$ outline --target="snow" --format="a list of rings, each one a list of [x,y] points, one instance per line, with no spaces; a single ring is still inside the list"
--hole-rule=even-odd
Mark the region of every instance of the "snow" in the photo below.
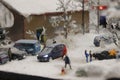
[[[69,35],[67,41],[60,35],[54,39],[58,42],[61,42],[66,44],[68,49],[68,56],[69,56],[71,60],[72,70],[68,68],[70,67],[68,65],[66,69],[67,74],[63,75],[60,75],[62,67],[64,67],[64,61],[60,58],[53,60],[49,62],[38,62],[37,57],[35,56],[29,56],[25,58],[27,59],[19,60],[15,60],[7,63],[3,65],[0,65],[0,70],[2,71],[6,71],[20,73],[32,75],[48,77],[53,78],[59,79],[74,80],[104,80],[109,77],[119,77],[120,75],[120,74],[118,74],[120,71],[119,67],[120,63],[120,61],[115,60],[117,59],[105,60],[100,61],[96,60],[91,61],[93,62],[86,63],[85,60],[84,50],[87,49],[88,51],[91,50],[92,52],[101,51],[107,49],[118,48],[114,45],[116,44],[109,44],[105,45],[105,48],[97,47],[96,48],[93,44],[93,40],[96,35],[106,34],[105,33],[105,29],[102,29],[102,31],[100,31],[100,34],[93,30],[90,31],[90,33],[82,34],[75,34],[77,35],[71,34]],[[77,77],[76,74],[75,74],[78,69],[82,69],[86,70],[88,77]]]
[[[58,3],[59,5],[59,0],[50,0],[52,1],[44,0],[45,1],[41,0],[36,0],[38,1],[32,0],[3,0],[18,11],[23,15],[27,17],[28,16],[32,14],[39,14],[37,15],[48,13],[55,12],[59,12],[62,10],[55,10],[59,7]],[[69,4],[72,5],[72,4],[76,4],[78,3],[73,1]],[[75,10],[81,10],[81,7],[76,7]],[[73,8],[69,7],[68,11],[69,10],[73,10]],[[66,2],[69,0],[64,0]],[[24,4],[25,3],[27,4]]]
[[[38,62],[37,57],[35,56],[29,56],[22,60],[15,60],[7,63],[3,65],[0,65],[0,69],[1,71],[5,71],[19,73],[27,74],[32,75],[41,76],[59,79],[72,80],[106,80],[107,78],[114,77],[119,77],[120,79],[120,61],[115,59],[107,60],[100,60],[102,61],[96,60],[91,61],[93,62],[86,63],[85,60],[84,50],[91,50],[93,54],[93,52],[106,50],[114,48],[118,49],[115,44],[106,44],[105,47],[106,48],[96,47],[93,45],[93,40],[96,35],[101,35],[106,34],[106,35],[110,34],[106,29],[102,29],[99,34],[94,30],[90,30],[90,33],[82,34],[71,34],[69,35],[67,40],[62,36],[60,35],[54,39],[58,42],[61,42],[66,44],[68,51],[68,56],[70,57],[72,68],[72,70],[69,69],[69,65],[66,69],[67,74],[63,75],[60,75],[61,71],[61,68],[64,67],[64,61],[60,58],[54,60],[49,62]],[[54,2],[55,4],[57,0],[45,1],[45,3],[44,4],[43,0],[37,0],[37,2],[32,0],[3,0],[5,1],[12,5],[15,9],[21,12],[21,13],[29,15],[34,13],[37,14],[41,14],[47,12],[52,12],[56,11],[56,5],[50,5]],[[86,77],[77,77],[76,74],[75,74],[78,69],[82,69],[86,71],[88,76]],[[50,40],[46,43],[49,44],[51,43],[51,40]],[[111,9],[110,14],[114,13],[113,12]],[[91,14],[92,15],[91,20],[92,19],[93,19],[94,15]],[[91,21],[97,21],[97,17],[95,20],[93,20]],[[48,10],[48,8],[49,4],[50,6]],[[29,4],[24,4],[24,3],[28,3]],[[98,22],[94,22],[92,23],[96,23]],[[38,9],[41,8],[42,6],[42,9]],[[117,15],[119,15],[118,13]],[[108,15],[109,17],[109,14]]]
[[[14,18],[12,13],[5,7],[0,3],[0,27],[4,28],[8,27],[12,27],[14,23]]]

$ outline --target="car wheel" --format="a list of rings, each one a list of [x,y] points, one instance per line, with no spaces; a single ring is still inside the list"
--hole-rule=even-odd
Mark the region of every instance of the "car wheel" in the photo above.
[[[51,62],[53,60],[52,57],[49,57],[49,62]]]
[[[2,62],[1,60],[1,64],[4,64],[3,60]]]

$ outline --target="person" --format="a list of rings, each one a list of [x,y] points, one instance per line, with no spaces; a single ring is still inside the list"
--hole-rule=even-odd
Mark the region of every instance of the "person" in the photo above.
[[[68,64],[71,70],[72,68],[71,67],[71,63],[69,58],[66,54],[64,58],[65,64],[65,68],[66,68]]]
[[[57,43],[56,42],[54,38],[53,40],[53,44]]]
[[[88,63],[88,59],[89,55],[87,52],[87,50],[85,50],[85,54],[87,64]]]
[[[90,63],[92,60],[92,54],[90,49],[89,53],[90,59]]]
[[[36,36],[38,41],[43,42],[44,42],[45,35],[46,29],[43,27],[39,27],[41,28],[36,29]]]
[[[61,70],[61,75],[65,75],[66,73],[65,69],[64,68],[63,66]]]
[[[117,43],[116,37],[113,35],[113,40],[114,44],[118,46]]]
[[[8,51],[9,61],[11,61],[12,57],[11,47],[10,49],[9,47]]]
[[[120,60],[120,51],[117,51],[116,58],[117,61]]]

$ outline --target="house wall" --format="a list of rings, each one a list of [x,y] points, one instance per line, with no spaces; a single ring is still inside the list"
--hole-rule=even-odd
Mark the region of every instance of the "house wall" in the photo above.
[[[54,32],[55,28],[51,26],[51,22],[50,24],[49,20],[51,16],[56,16],[64,14],[62,13],[46,13],[48,14],[38,15],[32,15],[24,20],[24,24],[25,22],[24,27],[24,32],[25,30],[24,35],[24,37],[28,39],[29,38],[34,38],[32,37],[28,34],[25,32],[29,30],[34,31],[35,34],[36,29],[40,27],[43,27],[43,25],[46,29],[46,34],[48,38],[51,38],[55,36],[56,34]],[[72,14],[72,19],[75,20],[76,20],[77,24],[81,24],[82,22],[82,12],[76,12],[72,13],[69,14]],[[86,29],[84,30],[87,32],[89,32],[88,26],[89,24],[89,12],[87,11],[85,11],[85,17],[84,15],[85,19],[84,17]],[[63,26],[62,22],[61,25],[62,26]]]
[[[0,2],[9,10],[7,11],[9,11],[13,14],[14,18],[14,25],[12,27],[8,28],[5,28],[10,32],[7,34],[8,38],[9,36],[11,40],[15,41],[19,39],[23,39],[24,37],[24,17],[16,10],[3,1]]]
[[[6,30],[10,31],[9,32],[8,37],[12,38],[10,39],[14,41],[15,41],[19,39],[23,39],[24,37],[24,17],[17,12],[13,10],[12,11],[12,12],[14,16],[14,25]]]

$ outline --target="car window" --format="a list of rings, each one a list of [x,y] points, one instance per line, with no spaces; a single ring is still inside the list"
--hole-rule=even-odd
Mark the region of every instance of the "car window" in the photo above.
[[[63,49],[63,45],[57,45],[54,49],[53,53],[54,52],[56,52]]]
[[[51,52],[53,49],[53,47],[46,47],[42,50],[42,54],[46,54]]]
[[[25,44],[21,43],[17,43],[13,46],[20,49],[24,48],[28,49],[29,48],[33,48],[34,46],[34,44]]]
[[[3,54],[0,54],[1,57],[6,57],[6,54],[2,53]]]
[[[64,45],[60,45],[59,48],[62,49],[64,48]]]
[[[58,47],[54,47],[53,52],[56,52],[58,49]]]

